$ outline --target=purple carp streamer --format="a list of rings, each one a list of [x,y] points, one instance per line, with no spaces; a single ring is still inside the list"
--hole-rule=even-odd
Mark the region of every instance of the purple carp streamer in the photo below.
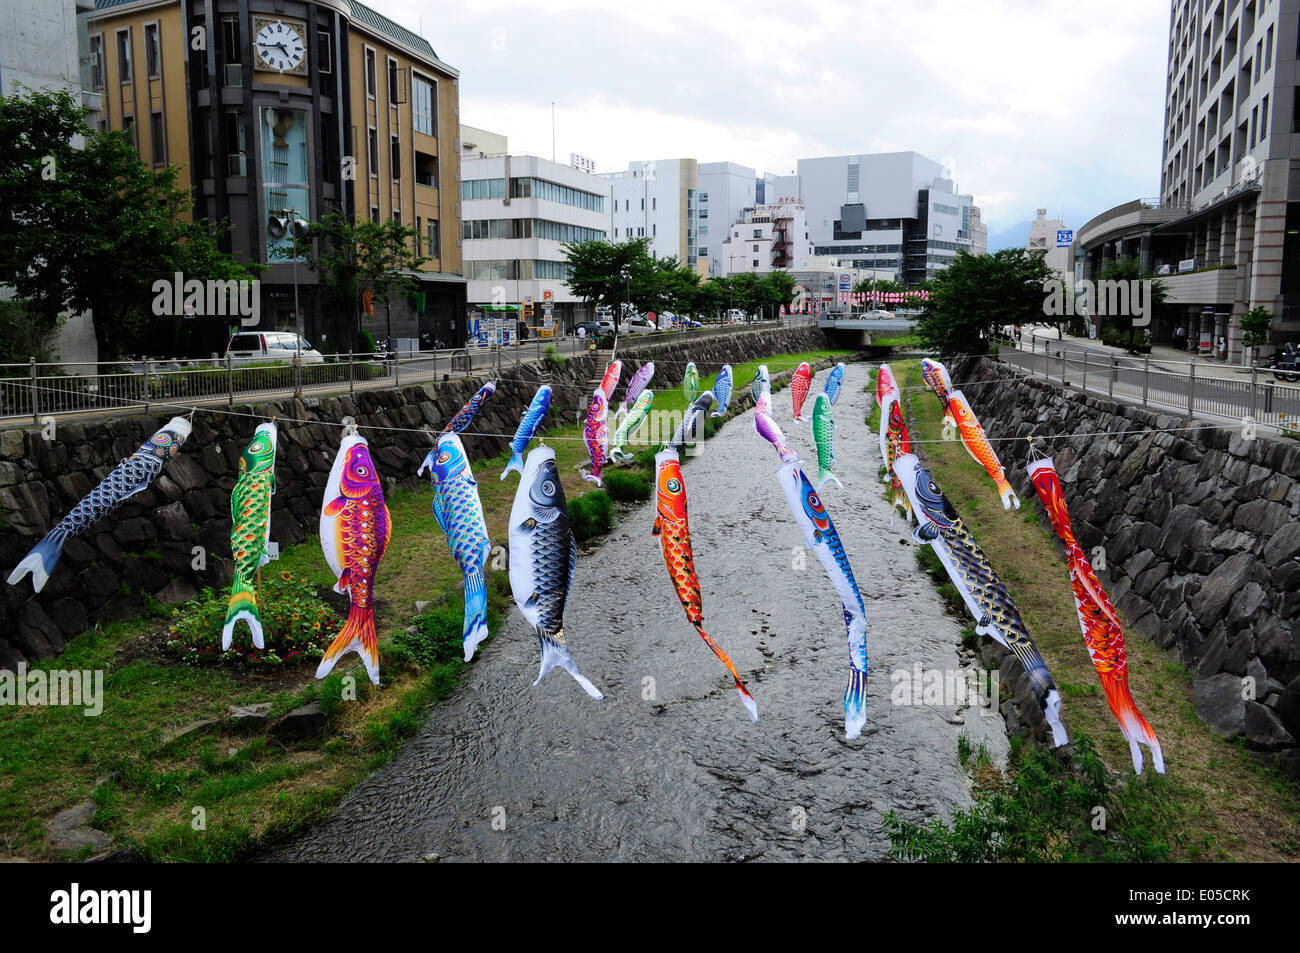
[[[931,545],[975,620],[977,634],[990,636],[1017,656],[1029,677],[1031,688],[1052,731],[1054,747],[1068,743],[1068,734],[1060,719],[1061,697],[1044,660],[1031,639],[1014,603],[983,552],[951,504],[914,454],[904,454],[895,461],[894,468],[909,498],[918,521],[913,537],[917,542]]]
[[[589,454],[591,465],[590,470],[583,469],[582,479],[603,486],[601,474],[604,466],[608,461],[608,399],[602,385],[594,389],[592,399],[584,427],[584,440]]]
[[[34,591],[39,594],[59,560],[66,540],[87,530],[130,498],[146,489],[161,471],[165,463],[175,455],[191,433],[191,424],[183,417],[174,417],[128,457],[124,459],[53,528],[33,548],[8,576],[8,584],[15,585],[30,572]]]
[[[440,435],[464,432],[474,420],[483,403],[495,393],[496,385],[493,381],[488,381],[469,400],[464,406],[448,423]]]
[[[619,414],[626,414],[653,378],[655,371],[655,363],[651,361],[639,368],[632,377],[625,391],[623,400],[619,409]]]

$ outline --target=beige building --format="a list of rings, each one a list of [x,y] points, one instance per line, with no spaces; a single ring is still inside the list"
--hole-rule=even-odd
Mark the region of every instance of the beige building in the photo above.
[[[282,255],[292,245],[284,226],[294,216],[314,222],[329,214],[397,221],[418,231],[415,252],[430,259],[416,275],[419,291],[379,313],[364,325],[377,337],[464,340],[465,289],[458,240],[458,72],[440,60],[428,41],[355,0],[98,0],[88,23],[94,89],[102,93],[101,127],[130,131],[144,160],[156,167],[176,166],[193,190],[196,214],[231,226],[222,242],[239,260],[269,265],[262,279],[262,327],[276,329],[302,328],[310,341],[348,346],[354,324],[347,315],[327,314],[314,302],[315,275]],[[190,345],[199,352],[224,348],[224,330],[207,325]],[[294,312],[294,282],[298,284],[302,324]]]
[[[1058,231],[1068,230],[1061,219],[1047,219],[1047,209],[1038,208],[1034,219],[1031,223],[1027,245],[1027,249],[1032,252],[1040,251],[1044,253],[1045,263],[1064,280],[1069,276],[1070,246],[1058,247]]]

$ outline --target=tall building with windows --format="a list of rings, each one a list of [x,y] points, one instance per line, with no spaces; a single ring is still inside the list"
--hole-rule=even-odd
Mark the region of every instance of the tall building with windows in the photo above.
[[[1042,251],[1044,256],[1045,263],[1064,280],[1070,272],[1069,246],[1058,247],[1057,232],[1067,228],[1061,219],[1047,219],[1047,209],[1039,208],[1036,212],[1036,217],[1031,223],[1026,247],[1030,252]]]
[[[522,304],[530,297],[535,305],[535,323],[541,323],[544,303],[552,304],[556,329],[569,330],[576,322],[590,319],[583,301],[568,290],[564,243],[609,239],[611,183],[606,178],[534,156],[505,154],[462,159],[460,234],[470,309],[479,304]],[[462,138],[468,138],[467,127],[462,127]]]
[[[767,175],[764,180],[764,201],[768,203],[795,197],[805,205],[816,256],[832,256],[852,263],[851,268],[894,270],[909,284],[917,284],[947,267],[960,249],[972,250],[972,195],[960,194],[939,163],[913,152],[799,159],[795,175],[783,176]]]
[[[761,202],[756,199],[756,173],[754,169],[731,162],[699,163],[699,187],[697,199],[697,257],[708,262],[708,274],[715,275],[727,273],[722,243],[727,239],[729,226],[741,221],[746,211],[753,211]]]
[[[649,238],[651,252],[659,257],[676,256],[683,266],[700,270],[708,267],[700,261],[698,231],[701,220],[698,196],[700,185],[699,164],[694,158],[631,162],[626,171],[602,174],[611,185],[611,241],[621,242],[631,238]]]
[[[1158,224],[1150,233],[1148,260],[1152,266],[1169,265],[1170,303],[1182,308],[1199,333],[1226,337],[1231,358],[1241,354],[1240,316],[1260,304],[1275,314],[1275,340],[1300,340],[1300,139],[1300,99],[1297,95],[1300,0],[1172,0],[1169,35],[1160,204],[1181,214],[1174,220]],[[1185,273],[1207,269],[1230,272],[1210,279]]]
[[[375,337],[465,339],[465,288],[459,248],[458,72],[439,59],[429,42],[356,0],[96,0],[87,29],[97,91],[102,92],[101,127],[129,130],[147,164],[177,166],[193,189],[196,215],[231,226],[221,241],[240,260],[269,266],[262,278],[262,327],[291,330],[300,325],[313,344],[347,326],[312,303],[316,276],[288,257],[287,221],[295,216],[314,222],[331,213],[400,222],[417,230],[416,252],[430,260],[413,274],[418,291],[382,309],[364,325]],[[201,351],[223,348],[225,328],[206,328],[192,346]],[[302,320],[294,312],[294,285],[298,287]]]
[[[761,275],[777,269],[794,271],[807,268],[813,253],[804,205],[795,200],[786,200],[743,210],[739,220],[731,225],[720,247],[723,268],[720,274],[727,275],[746,273]]]

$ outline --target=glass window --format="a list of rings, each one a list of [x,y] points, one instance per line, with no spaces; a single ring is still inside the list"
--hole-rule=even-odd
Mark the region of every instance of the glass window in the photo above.
[[[333,47],[332,42],[332,35],[328,32],[322,30],[317,33],[318,39],[317,68],[321,74],[332,74]]]
[[[373,175],[378,175],[377,140],[377,130],[371,126],[368,130],[367,140],[368,156],[368,174]]]
[[[240,39],[240,23],[238,15],[223,15],[221,19],[221,50],[223,59],[226,64],[240,64],[242,60],[242,45]],[[231,85],[228,81],[226,85]]]
[[[237,109],[227,109],[224,114],[224,130],[227,152],[227,176],[238,177],[247,175],[245,130],[243,120],[242,111]]]
[[[157,23],[153,23],[145,25],[145,47],[147,74],[149,78],[158,78],[161,73],[161,54],[159,38],[159,27]]]
[[[263,106],[260,113],[261,148],[263,165],[262,175],[265,192],[264,207],[267,213],[273,215],[277,212],[294,214],[303,219],[311,221],[311,200],[308,172],[307,114],[305,110]],[[280,250],[292,248],[292,240],[287,234],[278,236],[267,231],[267,261],[280,260]]]
[[[377,89],[376,68],[376,59],[374,50],[367,48],[365,51],[365,60],[366,92],[368,97],[375,98]]]
[[[164,130],[163,113],[154,111],[151,115],[150,134],[153,165],[166,165],[166,146]]]
[[[91,72],[91,89],[100,90],[104,88],[104,53],[103,46],[104,42],[102,34],[96,34],[90,38]]]
[[[412,113],[415,131],[429,135],[435,135],[435,115],[434,104],[435,88],[433,82],[421,76],[415,75],[413,79]]]
[[[390,138],[390,163],[391,177],[395,182],[401,179],[401,150],[399,137],[393,134]]]
[[[401,101],[400,96],[400,71],[397,64],[397,61],[390,58],[388,61],[388,100],[390,105],[396,105]]]
[[[116,35],[117,40],[118,74],[120,82],[128,82],[132,80],[131,62],[130,34],[129,30],[119,30]]]
[[[134,116],[123,116],[123,131],[126,132],[131,142],[138,145],[134,122]]]
[[[427,224],[428,256],[432,258],[440,258],[440,251],[439,224],[438,219],[430,219]]]

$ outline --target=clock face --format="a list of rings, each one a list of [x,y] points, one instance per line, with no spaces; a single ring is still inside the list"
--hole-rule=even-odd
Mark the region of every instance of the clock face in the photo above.
[[[295,27],[280,20],[265,22],[255,35],[254,45],[258,56],[267,68],[281,72],[296,71],[304,63],[305,49],[301,34]]]

